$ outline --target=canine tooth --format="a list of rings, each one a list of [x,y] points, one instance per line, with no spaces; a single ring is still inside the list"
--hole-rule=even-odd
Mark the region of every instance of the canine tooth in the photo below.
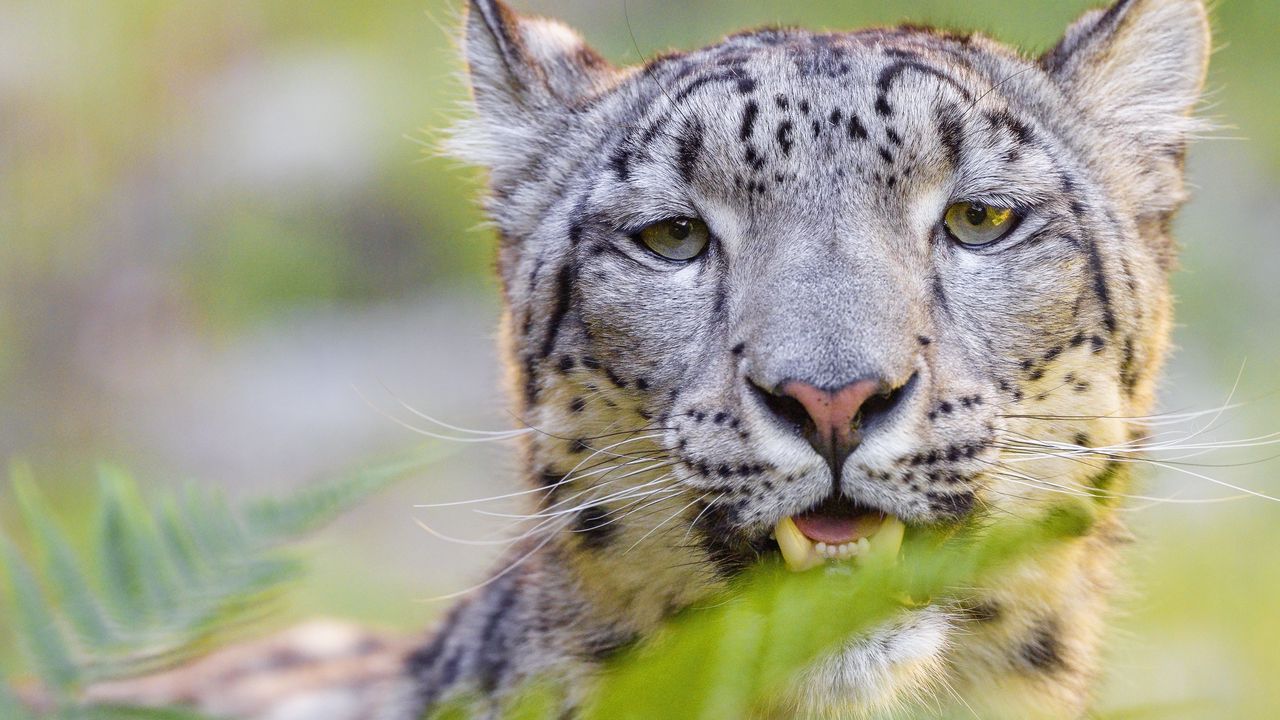
[[[818,542],[814,546],[818,553],[822,554],[826,554],[828,550],[828,546],[823,542]]]
[[[797,527],[791,517],[785,517],[777,523],[774,530],[776,539],[788,569],[794,572],[801,572],[822,564],[823,560],[812,543]]]
[[[895,563],[901,547],[905,531],[905,527],[899,519],[893,516],[886,516],[880,528],[869,540],[869,554],[866,556],[878,562]]]
[[[869,540],[865,537],[861,537],[856,544],[856,550],[857,554],[861,555],[869,552],[870,546]]]

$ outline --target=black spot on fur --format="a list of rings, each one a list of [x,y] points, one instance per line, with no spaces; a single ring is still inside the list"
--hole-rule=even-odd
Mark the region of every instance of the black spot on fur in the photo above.
[[[934,512],[951,519],[958,519],[963,517],[971,511],[976,499],[975,494],[971,492],[949,493],[941,493],[931,492],[926,495],[931,508]],[[953,448],[957,460],[960,454],[959,449]]]
[[[794,144],[792,139],[793,123],[789,120],[781,123],[778,127],[776,135],[779,144],[784,154],[789,155]]]
[[[564,473],[558,473],[552,468],[546,468],[538,476],[538,483],[540,487],[551,488],[558,486],[564,478]]]
[[[593,506],[580,511],[576,516],[573,528],[573,532],[579,537],[584,548],[591,550],[599,550],[609,545],[616,535],[618,529],[616,523],[611,523],[608,511],[601,506]]]
[[[848,120],[848,133],[851,139],[860,141],[868,138],[868,132],[856,114],[851,113]]]
[[[631,155],[630,150],[624,147],[617,149],[611,158],[611,165],[618,179],[625,182],[630,178],[630,161]]]
[[[605,663],[635,644],[639,640],[639,636],[633,633],[625,632],[617,632],[608,634],[589,637],[585,642],[583,650],[583,656],[587,661],[599,664]]]
[[[612,384],[621,389],[624,389],[628,387],[627,381],[619,376],[610,368],[605,368],[605,372],[606,376]]]
[[[880,94],[877,98],[874,105],[874,108],[877,114],[882,117],[887,117],[891,116],[893,111],[885,94]]]
[[[1117,461],[1113,461],[1108,463],[1102,471],[1090,479],[1089,483],[1092,488],[1101,491],[1109,491],[1114,485],[1121,471],[1121,464]]]
[[[739,135],[740,140],[744,142],[750,140],[753,134],[755,123],[759,113],[759,105],[753,100],[747,102],[744,108],[742,120]]]
[[[888,140],[892,145],[900,147],[903,143],[901,138],[897,132],[892,128],[888,128],[886,135]]]
[[[1045,619],[1035,626],[1031,636],[1019,649],[1020,658],[1033,670],[1045,673],[1054,673],[1065,669],[1066,665],[1063,655],[1063,649],[1057,621],[1053,619]]]
[[[724,502],[709,504],[700,502],[691,509],[696,512],[696,522],[693,527],[706,554],[720,576],[726,578],[734,577],[755,563],[767,547],[768,541],[762,538],[757,543],[744,540],[735,530],[740,509],[728,506]]]
[[[1122,353],[1122,361],[1119,369],[1120,379],[1122,386],[1128,395],[1132,395],[1136,388],[1138,380],[1138,376],[1135,365],[1135,354],[1133,337],[1126,337],[1124,343]]]
[[[1001,607],[994,601],[979,601],[963,608],[964,615],[969,620],[980,623],[992,623],[999,619],[1001,615]]]
[[[580,397],[574,397],[570,403],[570,408],[571,412],[578,413],[582,412],[585,408],[585,401]]]

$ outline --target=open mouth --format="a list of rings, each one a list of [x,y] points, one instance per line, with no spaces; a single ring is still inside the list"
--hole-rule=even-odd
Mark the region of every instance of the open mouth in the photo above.
[[[903,523],[897,517],[845,500],[829,500],[799,515],[784,517],[775,526],[773,536],[778,545],[786,565],[792,572],[801,572],[829,562],[895,560],[901,546],[905,530]]]

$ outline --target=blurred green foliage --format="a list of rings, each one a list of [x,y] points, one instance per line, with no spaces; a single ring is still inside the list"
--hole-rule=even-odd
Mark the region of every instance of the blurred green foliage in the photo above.
[[[361,472],[339,481],[299,490],[287,497],[256,500],[234,507],[218,490],[189,486],[143,500],[138,484],[120,469],[102,468],[95,503],[94,533],[88,552],[78,552],[57,511],[48,505],[28,467],[15,464],[11,479],[30,540],[25,552],[0,527],[0,573],[9,592],[0,629],[23,650],[17,674],[36,680],[55,705],[52,717],[79,720],[195,718],[188,713],[117,707],[84,709],[80,697],[88,685],[164,670],[239,636],[244,629],[279,609],[278,599],[303,568],[287,548],[395,480],[433,461],[434,457]],[[0,672],[0,718],[15,720],[28,716],[18,708]]]

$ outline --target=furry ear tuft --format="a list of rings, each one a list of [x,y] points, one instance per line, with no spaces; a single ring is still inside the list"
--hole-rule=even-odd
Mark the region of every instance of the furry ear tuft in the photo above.
[[[496,169],[538,135],[540,127],[553,114],[560,113],[609,88],[617,75],[614,69],[570,28],[554,20],[520,16],[499,0],[470,0],[466,11],[464,50],[476,117],[461,124],[448,147],[464,159]]]
[[[1210,49],[1209,23],[1203,0],[1119,0],[1108,9],[1089,12],[1076,22],[1057,46],[1040,58],[1040,64],[1089,123],[1082,140],[1090,145],[1113,186],[1120,189],[1145,234],[1161,235],[1169,218],[1185,199],[1183,161],[1188,140],[1209,125],[1192,114],[1204,86]]]
[[[1201,96],[1210,52],[1209,24],[1203,0],[1119,0],[1107,10],[1092,10],[1075,23],[1056,47],[1040,58],[1041,65],[1085,111],[1107,128],[1125,133],[1142,143],[1163,148],[1180,147],[1197,124],[1188,116]]]

